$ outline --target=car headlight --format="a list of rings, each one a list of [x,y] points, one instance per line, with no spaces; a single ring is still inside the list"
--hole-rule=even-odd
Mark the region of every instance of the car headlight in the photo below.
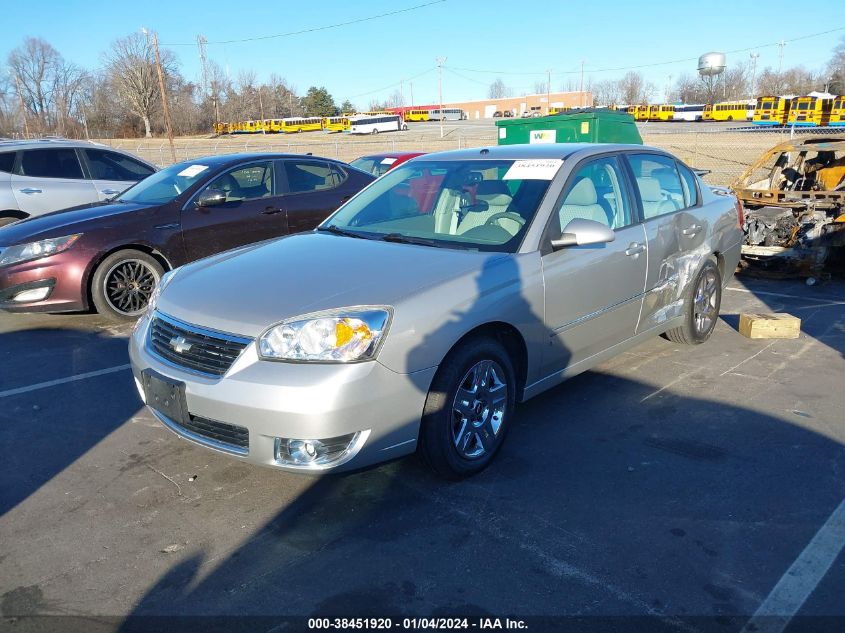
[[[29,243],[11,246],[5,249],[0,257],[0,266],[13,264],[33,259],[37,259],[53,255],[68,249],[83,235],[81,233],[55,238],[51,238]]]
[[[305,315],[286,320],[270,328],[260,337],[258,348],[260,357],[267,360],[305,362],[346,363],[373,359],[388,328],[391,316],[390,308],[361,306]]]

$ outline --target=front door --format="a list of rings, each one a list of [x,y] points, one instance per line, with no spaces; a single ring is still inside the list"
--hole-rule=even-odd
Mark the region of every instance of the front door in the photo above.
[[[216,178],[197,193],[182,211],[181,221],[183,238],[188,262],[232,248],[287,234],[288,229],[285,213],[280,206],[280,199],[276,194],[273,161],[258,161],[232,169]],[[225,194],[225,202],[216,206],[198,207],[194,202],[205,189],[217,189]]]
[[[569,182],[551,219],[550,239],[560,235],[572,219],[583,218],[606,224],[614,230],[615,240],[604,244],[568,247],[543,255],[542,260],[545,289],[545,320],[551,341],[543,360],[544,376],[570,369],[573,373],[578,369],[573,366],[633,336],[635,331],[642,302],[648,255],[644,229],[637,219],[619,161],[614,155],[590,160],[579,167]]]
[[[20,210],[30,216],[35,216],[62,209],[95,202],[98,198],[93,182],[85,177],[75,149],[67,147],[29,149],[19,152],[18,160],[10,179],[12,191]]]
[[[121,153],[102,149],[87,148],[82,150],[85,156],[89,172],[97,192],[98,198],[103,201],[114,197],[155,172],[154,168]]]

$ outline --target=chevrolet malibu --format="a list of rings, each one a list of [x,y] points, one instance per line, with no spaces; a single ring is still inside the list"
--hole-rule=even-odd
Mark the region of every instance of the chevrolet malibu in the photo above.
[[[165,426],[187,440],[251,463],[304,472],[354,469],[417,452],[437,473],[448,478],[467,477],[486,467],[501,447],[513,419],[515,405],[659,333],[678,343],[700,344],[709,338],[718,318],[722,289],[739,261],[741,208],[734,197],[710,191],[686,165],[664,151],[641,146],[561,144],[493,147],[425,155],[392,170],[360,192],[312,232],[253,245],[205,259],[167,273],[130,339],[130,355],[137,388],[145,403]]]

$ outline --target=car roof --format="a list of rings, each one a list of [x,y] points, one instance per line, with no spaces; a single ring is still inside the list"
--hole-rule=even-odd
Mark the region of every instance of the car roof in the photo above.
[[[22,149],[29,149],[41,147],[96,147],[101,148],[109,146],[91,141],[70,139],[58,137],[46,137],[38,139],[0,139],[0,151],[14,151]]]
[[[545,143],[543,144],[522,144],[482,147],[438,152],[426,154],[424,160],[488,160],[567,159],[578,153],[579,156],[617,151],[652,151],[667,154],[664,150],[643,145],[633,144],[587,143]]]
[[[200,163],[215,167],[228,165],[256,160],[271,160],[287,158],[308,159],[331,162],[337,164],[345,164],[335,159],[321,156],[306,154],[259,152],[252,153],[240,153],[213,155],[198,157],[180,161],[175,164],[193,164]]]

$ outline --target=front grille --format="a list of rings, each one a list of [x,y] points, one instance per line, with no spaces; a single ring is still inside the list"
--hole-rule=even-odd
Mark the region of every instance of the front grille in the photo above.
[[[220,376],[225,374],[243,350],[252,340],[205,329],[182,322],[161,313],[156,313],[151,324],[149,342],[153,352],[163,359],[177,366],[194,372],[212,376]]]
[[[231,447],[242,453],[248,452],[249,444],[249,430],[243,427],[196,416],[190,416],[190,423],[176,425],[204,439]]]

